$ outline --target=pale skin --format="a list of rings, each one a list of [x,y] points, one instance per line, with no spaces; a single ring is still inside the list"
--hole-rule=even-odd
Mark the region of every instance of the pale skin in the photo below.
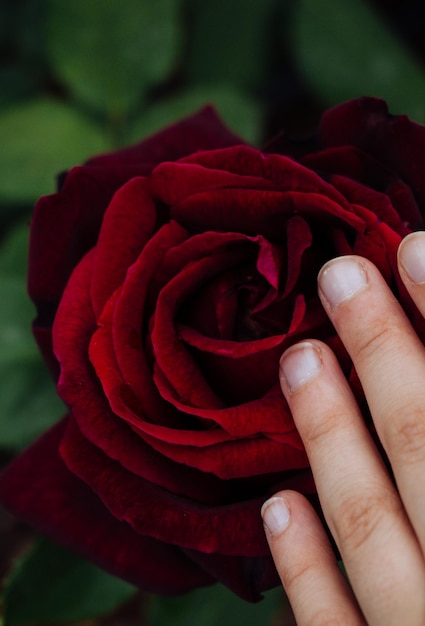
[[[365,425],[353,395],[333,353],[323,342],[313,339],[292,346],[281,356],[280,381],[309,458],[326,522],[341,554],[350,583],[342,575],[325,531],[312,507],[302,495],[293,491],[281,491],[264,503],[262,511],[266,534],[276,566],[299,626],[376,626],[425,626],[425,348],[376,267],[365,258],[350,256],[332,260],[322,268],[318,280],[320,298],[326,311],[351,357],[364,390],[377,433],[391,465],[395,486]],[[425,231],[407,235],[400,245],[398,257],[399,270],[404,283],[421,314],[425,317]]]

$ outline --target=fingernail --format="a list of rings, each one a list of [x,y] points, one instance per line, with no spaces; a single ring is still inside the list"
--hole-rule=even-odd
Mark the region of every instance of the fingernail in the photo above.
[[[316,376],[321,369],[322,365],[319,350],[311,342],[302,342],[292,347],[282,355],[280,362],[280,371],[291,391],[295,390]]]
[[[365,272],[360,263],[352,258],[348,257],[340,257],[327,263],[320,272],[318,278],[319,286],[324,296],[332,309],[334,309],[342,302],[350,299],[367,286],[367,277]]]
[[[417,284],[421,284],[425,283],[425,232],[414,232],[404,238],[399,247],[398,254],[399,262],[410,278],[413,283]]]
[[[273,536],[278,535],[288,527],[290,520],[290,514],[288,506],[286,502],[283,498],[275,496],[266,501],[262,506],[261,513],[264,525],[269,534]]]

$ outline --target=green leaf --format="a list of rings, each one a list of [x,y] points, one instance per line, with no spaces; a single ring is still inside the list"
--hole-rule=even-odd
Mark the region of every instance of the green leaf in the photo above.
[[[0,366],[8,367],[14,364],[19,364],[23,361],[34,360],[37,356],[37,351],[30,331],[31,323],[35,312],[26,290],[26,267],[27,261],[28,227],[19,226],[7,235],[0,249]],[[0,405],[9,391],[4,385],[0,397]]]
[[[4,107],[18,100],[32,95],[36,89],[36,77],[29,72],[21,63],[21,65],[14,63],[0,69],[0,106]]]
[[[48,51],[51,64],[67,87],[83,102],[113,117],[123,116],[136,105],[147,88],[165,78],[173,67],[179,48],[180,33],[179,26],[179,3],[175,0],[127,0],[121,3],[114,0],[74,0],[67,2],[60,0],[48,0]]]
[[[2,382],[2,392],[0,396],[0,447],[13,452],[18,451],[30,444],[34,439],[51,426],[65,413],[66,409],[56,393],[53,383],[42,361],[38,357],[31,362],[25,361],[9,365],[2,363],[0,367],[0,375]]]
[[[25,224],[13,230],[4,241],[0,249],[0,379],[2,383],[0,398],[0,447],[14,451],[21,449],[52,424],[64,413],[65,407],[57,396],[54,386],[45,366],[42,362],[30,330],[34,309],[27,294],[25,273],[26,269],[28,228]]]
[[[251,143],[256,144],[261,138],[262,110],[256,101],[234,88],[226,85],[213,86],[194,88],[161,102],[157,102],[140,117],[132,126],[128,141],[137,141],[150,134],[157,131],[183,117],[193,113],[206,104],[213,104],[229,128]]]
[[[24,280],[26,275],[27,265],[27,256],[29,232],[29,227],[27,223],[23,223],[18,225],[9,232],[3,240],[0,247],[0,273],[20,277]]]
[[[16,567],[7,581],[4,600],[6,624],[37,623],[45,625],[54,622],[73,622],[98,616],[112,611],[132,596],[136,591],[133,586],[104,572],[75,554],[43,538],[38,540],[30,552],[26,554]]]
[[[81,162],[95,153],[106,151],[110,146],[102,131],[77,111],[56,101],[44,99],[30,101],[24,104],[2,111],[0,115],[0,198],[16,202],[33,202],[37,197],[54,191],[56,174]]]
[[[276,4],[275,0],[217,0],[213,2],[206,2],[202,0],[192,0],[192,8],[194,16],[193,34],[189,46],[190,52],[186,66],[190,82],[199,84],[224,82],[245,88],[257,88],[265,81],[270,64],[268,56],[272,24],[272,8]]]
[[[0,447],[12,450],[21,450],[63,415],[65,407],[57,395],[52,381],[45,366],[42,362],[30,330],[34,309],[26,293],[25,280],[22,276],[8,275],[0,271],[0,378],[2,382],[2,390],[0,396]]]
[[[360,96],[377,96],[387,100],[392,113],[406,113],[419,122],[425,122],[425,76],[423,70],[403,44],[365,0],[340,0],[336,3],[332,0],[300,0],[296,5],[292,32],[297,61],[305,76],[326,104],[332,105],[344,100]]]
[[[33,358],[36,353],[36,349],[30,331],[31,321],[34,316],[34,309],[25,290],[25,280],[21,277],[10,275],[0,272],[0,365],[9,365]],[[2,395],[8,391],[2,389]]]
[[[148,622],[151,626],[162,626],[169,624],[176,626],[230,626],[242,624],[246,626],[269,626],[283,606],[287,602],[281,587],[277,588],[265,593],[262,601],[256,604],[249,603],[241,599],[222,585],[215,585],[194,591],[184,596],[169,598],[158,596],[153,596],[149,607]]]

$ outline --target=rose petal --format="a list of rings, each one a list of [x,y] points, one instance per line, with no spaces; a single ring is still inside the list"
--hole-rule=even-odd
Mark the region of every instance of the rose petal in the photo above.
[[[252,401],[216,410],[193,407],[177,399],[173,393],[169,381],[165,379],[162,372],[156,370],[155,379],[164,398],[186,414],[202,417],[221,427],[232,437],[248,437],[264,433],[291,433],[294,429],[294,423],[286,404],[282,401],[281,392],[276,393],[271,389],[263,396]],[[276,362],[276,372],[279,370]]]
[[[133,264],[146,244],[154,233],[157,217],[155,206],[148,192],[145,178],[138,177],[131,180],[120,188],[113,197],[106,211],[96,247],[91,290],[93,307],[96,317],[100,315],[106,301],[118,286],[123,282],[129,266]]]
[[[216,339],[204,335],[193,329],[182,324],[178,325],[178,336],[191,346],[202,352],[208,352],[232,359],[239,359],[263,352],[269,351],[277,347],[283,350],[284,340],[296,332],[302,322],[305,312],[305,302],[301,295],[297,300],[294,309],[290,325],[286,332],[261,339],[241,342],[229,340]],[[276,376],[278,371],[276,363]],[[159,367],[161,363],[157,360]]]
[[[215,408],[222,408],[223,404],[213,392],[200,372],[198,366],[176,334],[174,320],[177,311],[183,300],[193,293],[195,289],[221,271],[240,263],[244,257],[239,245],[233,252],[218,252],[214,255],[195,261],[182,271],[162,289],[158,298],[151,338],[154,351],[155,362],[173,386],[176,394],[191,406]]]
[[[196,164],[212,170],[220,170],[237,175],[249,177],[259,177],[271,182],[278,189],[292,191],[316,192],[328,196],[336,202],[343,201],[338,192],[315,172],[290,158],[277,154],[266,155],[260,151],[248,146],[235,146],[229,148],[199,152],[184,158],[174,164],[176,170],[182,164]]]
[[[156,167],[149,178],[150,187],[152,194],[165,203],[170,205],[175,204],[183,200],[188,196],[198,193],[215,189],[239,188],[250,189],[273,189],[273,183],[259,176],[250,176],[237,174],[219,169],[212,169],[196,164],[188,164],[180,162],[174,163],[165,162]]]
[[[89,164],[104,167],[133,165],[138,164],[150,164],[151,167],[163,161],[171,161],[200,150],[208,150],[235,145],[244,144],[243,140],[237,136],[226,127],[218,116],[213,107],[206,106],[194,114],[189,116],[140,142],[133,146],[107,154],[98,156],[90,160]]]
[[[170,543],[208,553],[218,552],[233,555],[257,556],[269,554],[259,512],[262,502],[261,497],[220,506],[205,506],[162,489],[127,471],[83,438],[75,422],[69,422],[65,435],[61,443],[60,450],[61,455],[69,469],[92,487],[116,519],[127,522],[139,533]]]
[[[69,471],[58,454],[58,449],[66,424],[65,420],[56,425],[15,460],[0,476],[0,502],[9,510],[55,540],[94,562],[111,573],[154,593],[183,593],[202,585],[210,584],[215,580],[200,568],[178,548],[138,534],[128,524],[113,517],[93,492]]]
[[[385,194],[377,191],[350,179],[344,176],[332,176],[332,182],[345,196],[351,204],[360,205],[365,207],[374,214],[379,220],[384,222],[394,230],[403,236],[410,232],[403,223],[400,216],[392,205],[389,197]]]
[[[283,297],[291,293],[299,277],[301,263],[305,250],[311,246],[312,242],[312,235],[310,227],[306,221],[300,216],[294,216],[288,220],[287,229],[287,279],[283,293]]]
[[[358,216],[332,200],[317,193],[260,191],[261,190],[228,189],[210,191],[190,196],[180,203],[171,207],[171,216],[189,229],[204,230],[215,230],[239,232],[251,235],[261,234],[271,240],[284,235],[288,220],[296,214],[300,215],[311,223],[323,222],[333,224],[340,220],[356,230],[363,230],[364,224]]]
[[[229,440],[201,448],[184,444],[176,445],[163,439],[155,438],[144,432],[143,437],[154,449],[179,463],[183,463],[207,473],[211,473],[224,480],[250,477],[308,467],[307,457],[297,431],[293,430],[284,433],[278,442],[273,441],[274,434],[264,437]],[[286,440],[285,444],[282,439]]]
[[[325,145],[331,146],[340,145],[349,145],[356,146],[375,157],[387,167],[405,180],[415,193],[422,214],[420,222],[414,221],[408,226],[413,229],[423,228],[423,218],[425,207],[425,181],[423,175],[425,164],[425,127],[412,121],[405,115],[390,116],[385,102],[376,98],[359,98],[337,106],[327,111],[322,117],[320,127],[320,136]],[[411,219],[415,220],[419,217],[412,214]]]
[[[148,416],[150,421],[158,422],[164,426],[168,425],[173,426],[177,424],[175,414],[161,399],[153,383],[152,370],[148,362],[143,343],[143,320],[149,315],[148,292],[152,293],[152,280],[166,254],[184,242],[188,233],[174,221],[161,228],[147,244],[134,265],[130,268],[119,296],[113,304],[105,309],[99,329],[93,338],[93,344],[99,340],[99,348],[103,340],[107,342],[106,350],[110,351],[113,362],[119,367],[121,377],[141,411]],[[104,362],[101,356],[99,366]],[[111,398],[110,392],[106,393]]]
[[[88,348],[95,326],[93,312],[91,316],[90,284],[94,250],[86,255],[74,271],[65,291],[56,317],[53,331],[55,348],[62,368],[58,389],[61,396],[72,409],[80,428],[87,438],[93,441],[102,448],[107,445],[107,433],[103,432],[98,419],[101,414],[115,420],[118,416],[111,411],[88,357]],[[139,434],[145,432],[169,442],[199,446],[206,446],[228,440],[229,436],[222,431],[216,430],[199,431],[174,429],[144,421],[143,416],[135,414],[125,403],[120,393],[125,384],[118,385],[120,373],[117,368],[112,379],[112,388],[109,393],[109,400],[114,410],[121,408],[124,418],[139,429]],[[113,362],[110,358],[109,365],[105,365],[105,372],[108,367],[113,367]],[[101,382],[106,386],[109,378]],[[111,333],[105,335],[112,341]],[[110,348],[112,356],[114,351]]]
[[[126,171],[105,170],[89,167],[76,167],[68,173],[63,189],[60,193],[41,198],[37,204],[32,221],[29,257],[29,270],[28,283],[30,295],[36,304],[50,302],[56,304],[74,267],[86,252],[95,245],[104,213],[115,191],[131,177],[140,174],[140,169],[134,167]]]

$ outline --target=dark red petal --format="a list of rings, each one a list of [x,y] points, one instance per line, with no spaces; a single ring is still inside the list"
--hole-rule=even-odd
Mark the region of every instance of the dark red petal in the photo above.
[[[129,410],[121,399],[121,407],[117,410],[118,399],[113,396],[113,388],[111,394],[115,411],[124,415],[125,419],[137,426],[137,432],[156,450],[167,457],[207,472],[211,472],[226,479],[244,477],[307,466],[307,460],[297,433],[294,429],[286,432],[283,445],[264,440],[257,442],[246,440],[227,442],[230,437],[220,430],[196,431],[184,430],[176,430],[142,421],[140,416],[126,414]],[[107,450],[107,444],[111,448],[111,440],[118,442],[115,452],[112,448],[108,453],[113,459],[119,449],[123,455],[126,447],[120,449],[117,438],[108,436],[112,424],[107,423],[113,419],[112,412],[108,418],[108,409],[92,391],[90,396],[87,389],[79,398],[81,406],[75,406],[74,410],[80,414],[79,424],[91,441],[100,442],[100,448]],[[135,450],[134,458],[128,449],[130,457],[127,461],[120,460],[124,465],[130,467],[129,463],[134,464],[138,458]],[[278,392],[275,406],[279,411],[283,409],[282,397]],[[279,415],[290,420],[289,429],[294,427],[288,412]],[[253,415],[264,407],[252,407]],[[143,476],[143,471],[138,467],[137,472]],[[282,433],[282,422],[278,426]],[[182,415],[182,424],[184,428],[184,419]],[[133,464],[132,471],[136,471]]]
[[[336,175],[331,178],[333,184],[341,191],[351,204],[361,205],[366,208],[374,214],[378,220],[386,223],[394,230],[403,236],[411,232],[403,223],[400,216],[393,206],[389,197],[385,194],[343,176]]]
[[[294,288],[299,276],[302,258],[305,251],[311,246],[313,238],[309,224],[300,216],[295,216],[288,220],[286,235],[287,235],[287,279],[283,293],[283,297],[287,296]]]
[[[59,393],[66,403],[71,406],[91,381],[97,382],[93,368],[89,367],[87,347],[91,337],[96,327],[96,322],[91,305],[90,294],[90,288],[94,255],[93,249],[80,262],[75,269],[64,292],[53,327],[53,343],[56,355],[61,366],[61,373],[58,388]]]
[[[127,385],[115,360],[114,348],[112,342],[112,333],[104,318],[102,326],[95,334],[95,339],[91,346],[90,355],[99,375],[107,400],[97,385],[90,385],[88,379],[78,395],[78,368],[69,371],[61,393],[71,400],[75,415],[81,429],[88,438],[96,443],[103,439],[102,429],[95,426],[102,414],[110,417],[108,419],[120,417],[133,427],[135,432],[149,442],[151,435],[172,444],[195,446],[209,446],[228,440],[229,436],[221,430],[192,430],[182,414],[177,414],[171,405],[167,405],[160,397],[156,398],[152,390],[143,388],[140,391],[140,398],[135,396]],[[83,355],[76,354],[76,364],[89,369]],[[145,413],[145,409],[152,409],[154,405],[159,411],[150,419],[150,413]],[[104,450],[106,442],[98,445]],[[149,385],[153,384],[150,376]],[[113,307],[112,299],[109,304]],[[90,412],[86,409],[90,405]],[[109,306],[104,312],[108,312]]]
[[[353,253],[370,259],[378,268],[389,284],[391,284],[394,273],[398,273],[396,260],[397,250],[402,238],[400,234],[394,230],[384,222],[378,220],[375,214],[368,209],[360,205],[353,205],[358,213],[363,217],[368,226],[364,233],[359,233],[353,245]]]
[[[272,349],[254,353],[243,358],[234,359],[218,354],[196,350],[195,355],[200,368],[219,397],[223,399],[227,408],[234,407],[258,400],[268,393],[277,380],[278,364],[282,351],[282,344]],[[185,411],[201,412],[204,417],[208,418],[208,410],[185,407]]]
[[[109,351],[114,363],[119,369],[128,391],[141,413],[147,415],[149,421],[156,422],[163,426],[176,425],[175,411],[163,402],[153,383],[153,372],[146,355],[142,336],[149,314],[147,301],[148,291],[152,291],[152,280],[164,258],[169,252],[182,244],[187,239],[187,232],[175,222],[171,222],[161,228],[147,244],[134,265],[130,269],[116,301],[108,304],[104,311],[99,329],[93,338],[91,350],[95,350],[96,341],[99,341],[99,350],[105,341],[105,354]],[[92,357],[96,362],[98,367],[108,363],[108,357],[102,356],[98,360],[93,351]],[[114,392],[113,384],[107,393],[112,405]],[[106,380],[102,379],[105,390]],[[152,298],[157,296],[153,290]]]
[[[405,182],[398,178],[395,178],[390,181],[385,190],[391,201],[393,206],[400,216],[406,229],[410,230],[412,225],[420,223],[421,218],[417,203],[412,190]]]
[[[231,407],[218,409],[207,409],[190,406],[176,399],[170,391],[170,386],[168,382],[164,381],[162,373],[156,373],[156,379],[162,395],[183,412],[192,415],[202,417],[221,427],[232,437],[238,437],[242,438],[260,434],[275,433],[291,433],[294,429],[294,424],[290,413],[281,396],[281,391],[276,393],[273,389],[260,398]],[[276,379],[277,377],[278,366],[276,362]],[[249,385],[249,380],[244,382]]]
[[[272,188],[283,191],[301,191],[305,193],[319,193],[345,206],[344,197],[314,171],[287,157],[275,154],[266,156],[258,150],[245,146],[237,146],[226,149],[195,153],[176,163],[159,167],[159,172],[163,174],[164,192],[169,204],[173,204],[183,199],[184,193],[191,194],[223,187],[226,180],[231,184],[226,186],[232,188],[236,185],[242,188],[251,189]],[[182,166],[183,185],[180,186],[178,172]],[[202,166],[199,170],[185,167],[189,164]],[[236,178],[231,174],[241,177],[239,186]],[[203,167],[214,172],[202,172]],[[159,185],[155,185],[156,190],[160,193]],[[263,182],[259,185],[261,178]]]
[[[193,588],[214,582],[213,578],[199,567],[178,548],[138,534],[126,523],[114,518],[90,489],[67,469],[57,451],[67,422],[62,421],[54,427],[15,460],[0,476],[0,502],[8,510],[60,543],[78,552],[109,572],[145,589],[157,593],[184,593]]]
[[[305,311],[305,302],[301,295],[299,296],[294,307],[290,324],[288,330],[284,333],[256,340],[239,342],[237,341],[217,339],[206,336],[193,329],[182,324],[177,326],[176,335],[191,346],[197,348],[199,351],[208,352],[230,359],[234,359],[238,360],[259,353],[269,351],[279,346],[282,348],[285,339],[295,333],[304,319]],[[276,376],[278,371],[276,367]]]
[[[158,265],[157,271],[152,275],[149,288],[156,298],[163,288],[175,277],[188,266],[195,261],[205,258],[224,251],[241,250],[241,246],[251,240],[239,232],[223,232],[218,233],[208,229],[206,231],[192,236],[188,236],[178,244],[178,242],[163,254],[163,259]],[[183,226],[179,226],[183,231]],[[156,306],[156,301],[152,306]]]
[[[335,183],[335,175],[339,175],[361,183],[371,189],[375,189],[389,196],[406,229],[409,225],[420,224],[422,219],[418,206],[411,188],[400,177],[397,172],[391,170],[376,158],[354,146],[345,145],[327,148],[314,153],[305,155],[301,160],[304,165],[322,173],[331,176],[330,182]]]
[[[329,198],[315,192],[307,193],[299,191],[284,192],[238,189],[227,189],[206,192],[190,196],[180,203],[171,207],[171,216],[182,224],[190,228],[239,232],[251,235],[261,234],[270,239],[283,238],[288,220],[295,215],[300,215],[310,222],[333,224],[342,221],[359,231],[365,227],[361,219],[353,213],[344,199],[345,207]]]
[[[90,292],[91,273],[94,251],[88,253],[76,268],[65,291],[55,320],[54,333],[54,344],[62,369],[59,385],[60,395],[72,409],[81,430],[88,439],[103,449],[114,442],[109,439],[109,431],[103,428],[103,418],[114,421],[118,417],[111,410],[88,357],[88,347],[96,325],[91,307]],[[120,373],[117,369],[112,380],[112,389],[108,391],[108,398],[113,409],[126,420],[137,427],[139,434],[158,437],[168,443],[193,446],[210,446],[228,440],[229,436],[221,430],[196,431],[190,430],[180,430],[157,424],[144,421],[143,416],[132,412],[121,395],[122,387],[117,382]],[[106,358],[104,368],[114,366],[113,358],[114,354],[113,345],[105,347],[100,359],[109,352],[109,362]],[[110,332],[105,332],[105,336],[111,343],[112,337]],[[105,378],[103,382],[106,388],[109,378]],[[161,414],[155,418],[160,421]]]
[[[195,164],[211,170],[224,171],[228,174],[234,174],[244,176],[251,176],[265,178],[264,173],[264,162],[265,158],[262,152],[257,149],[244,145],[236,145],[225,149],[221,149],[205,151],[201,151],[181,159],[178,163],[187,164]]]
[[[267,474],[294,470],[308,467],[308,461],[298,431],[294,430],[279,436],[280,442],[273,441],[274,434],[270,438],[260,437],[224,441],[217,444],[204,447],[199,447],[170,443],[164,439],[155,438],[144,433],[144,439],[155,449],[176,462],[183,463],[208,473],[212,473],[224,480],[236,478],[245,478]]]
[[[125,468],[149,481],[183,496],[213,504],[230,500],[233,492],[231,487],[220,481],[213,475],[201,473],[180,464],[178,466],[146,444],[144,440],[116,415],[111,410],[101,388],[91,379],[89,365],[83,354],[79,358],[81,363],[80,367],[69,372],[66,378],[67,386],[65,391],[69,401],[73,406],[81,430],[88,439],[102,450],[112,459],[117,460]],[[181,434],[177,431],[175,437],[190,441],[192,433]],[[133,423],[141,425],[141,417],[133,415]],[[169,432],[167,428],[163,427],[159,429],[159,435]],[[117,385],[117,373],[113,380]],[[83,376],[85,366],[88,374]],[[78,377],[74,383],[73,375]],[[81,380],[86,381],[81,386]],[[105,388],[108,384],[103,381]],[[121,385],[125,387],[123,380]]]
[[[125,470],[121,465],[105,456],[102,452],[83,438],[75,422],[70,421],[60,447],[60,452],[70,470],[90,485],[116,519],[127,522],[140,534],[147,535],[166,542],[207,553],[216,552],[233,555],[256,556],[269,554],[259,512],[263,499],[259,497],[221,506],[205,506],[162,489]]]
[[[87,428],[93,416],[102,411],[125,420],[143,438],[145,433],[172,443],[200,446],[214,445],[219,442],[228,440],[228,435],[219,430],[193,430],[181,414],[177,413],[172,405],[165,403],[152,387],[152,373],[147,381],[147,385],[139,390],[138,397],[133,393],[123,377],[116,361],[112,337],[112,330],[105,317],[102,325],[95,334],[90,347],[90,358],[95,367],[105,393],[109,408],[101,391],[87,382],[79,395],[75,393],[79,380],[74,378],[73,372],[69,372],[63,393],[74,398],[73,409],[80,427],[89,439],[93,441],[93,435],[88,434]],[[110,306],[113,310],[113,300],[110,300],[104,311],[107,315]],[[155,408],[157,412],[151,416],[148,411]],[[87,403],[90,402],[91,412],[87,412]],[[84,366],[84,357],[79,356]]]
[[[96,247],[91,290],[93,306],[96,317],[100,314],[105,303],[113,292],[123,281],[128,269],[135,261],[154,232],[157,218],[155,206],[148,192],[146,178],[138,177],[131,180],[120,188],[113,197],[104,217]]]
[[[237,136],[226,127],[218,116],[213,107],[206,106],[194,114],[180,121],[136,144],[127,148],[108,154],[97,156],[90,160],[88,164],[106,167],[121,165],[149,164],[153,167],[163,161],[172,161],[199,150],[207,150],[236,145],[243,144],[243,140]]]
[[[28,283],[29,292],[37,307],[37,318],[33,326],[33,331],[45,359],[55,378],[58,374],[58,364],[51,350],[51,339],[49,335],[60,298],[69,276],[80,259],[96,242],[104,212],[113,194],[119,186],[133,176],[142,174],[141,168],[129,168],[125,171],[112,168],[103,170],[98,168],[76,167],[68,173],[61,193],[41,198],[37,204],[32,221],[29,256]]]
[[[179,202],[188,196],[205,191],[216,189],[238,188],[253,189],[273,189],[274,185],[269,181],[259,176],[237,174],[221,169],[212,169],[196,164],[188,164],[180,162],[174,163],[165,162],[156,167],[149,178],[152,194],[165,203],[171,205]]]
[[[180,164],[196,164],[208,169],[219,170],[245,177],[258,177],[272,183],[278,190],[302,190],[306,192],[316,192],[328,195],[336,201],[341,200],[339,194],[315,172],[287,157],[275,154],[267,155],[260,151],[247,146],[235,146],[229,148],[195,153],[174,164],[177,169]],[[252,179],[248,178],[248,182]]]
[[[151,335],[156,365],[160,368],[175,390],[176,395],[191,406],[213,408],[223,408],[223,403],[214,393],[186,348],[177,335],[174,320],[178,309],[184,299],[191,295],[204,283],[222,271],[239,263],[245,258],[241,246],[235,246],[234,250],[226,252],[217,251],[217,253],[192,262],[164,287],[159,295],[155,315],[154,324]]]
[[[205,416],[213,420],[215,415],[222,415],[215,410],[225,407],[215,402],[215,396],[208,398],[205,385],[205,378],[199,367],[199,363],[189,354],[181,340],[184,339],[199,350],[232,359],[238,359],[282,345],[287,335],[294,333],[302,320],[305,309],[301,306],[294,307],[294,315],[287,333],[253,341],[240,342],[219,340],[204,335],[188,327],[181,325],[176,326],[174,320],[181,300],[199,287],[197,281],[207,282],[211,274],[220,270],[222,260],[224,269],[228,267],[232,258],[228,255],[217,256],[206,257],[189,265],[164,287],[159,296],[152,335],[156,362],[155,373],[166,377],[168,382],[164,385],[161,376],[156,376],[155,380],[162,395],[180,409],[198,416]],[[245,435],[249,432],[241,430],[237,434]],[[275,371],[277,377],[277,362],[275,362]],[[227,240],[223,234],[221,240]],[[215,236],[220,241],[220,235]],[[229,422],[234,422],[232,417]],[[168,393],[172,388],[172,394]],[[240,426],[234,426],[239,430]]]
[[[302,159],[302,164],[322,174],[333,185],[333,176],[339,176],[348,178],[370,188],[383,192],[392,181],[399,179],[397,175],[376,158],[358,147],[351,145],[338,145],[336,146],[328,147],[313,153],[305,155]]]
[[[274,245],[264,238],[260,236],[255,238],[251,238],[251,240],[256,242],[259,246],[258,256],[256,266],[259,274],[263,276],[276,293],[279,288],[283,271],[282,265],[283,265],[281,250],[279,246]]]
[[[419,203],[422,219],[421,223],[411,223],[409,228],[416,229],[422,227],[425,210],[425,179],[423,175],[425,167],[425,127],[410,120],[407,116],[401,115],[393,116],[388,113],[388,107],[384,101],[374,98],[360,98],[337,106],[329,110],[323,115],[320,126],[320,133],[323,143],[328,146],[349,145],[356,146],[375,157],[393,172],[397,174],[410,185]],[[414,220],[418,216],[411,216]]]
[[[141,337],[141,323],[146,295],[152,273],[168,248],[180,242],[186,233],[174,222],[164,226],[148,244],[128,274],[122,290],[106,304],[98,329],[93,336],[90,348],[90,357],[95,367],[111,406],[115,413],[125,419],[140,431],[145,431],[168,441],[175,440],[177,444],[186,443],[197,445],[207,445],[228,439],[226,434],[215,431],[191,431],[189,425],[183,421],[172,406],[164,402],[153,385],[153,376],[144,353]]]
[[[99,416],[108,416],[108,409],[87,361],[87,344],[90,339],[94,318],[90,319],[89,299],[90,271],[91,255],[88,255],[76,270],[70,282],[69,291],[65,292],[62,305],[57,317],[57,349],[63,364],[62,388],[65,399],[73,406],[81,427],[88,436],[98,443],[99,440],[109,441],[108,433],[99,422]],[[215,446],[208,462],[216,473],[223,473],[226,477],[236,471],[238,475],[250,475],[250,473],[262,473],[296,466],[299,462],[289,454],[284,454],[281,448],[276,449],[276,455],[271,455],[267,448],[267,442],[261,442],[260,447],[265,444],[266,448],[262,454],[257,454],[257,450],[250,456],[249,451],[254,442],[234,442],[230,449],[226,443],[226,451],[232,451],[232,455],[217,455]],[[185,442],[190,442],[196,446],[203,446],[223,440],[224,433],[217,431],[179,431],[138,421],[138,426],[144,430],[149,442],[149,433],[159,437],[158,445],[164,445],[166,454],[172,458],[177,454],[177,461],[181,461],[179,454],[181,450],[189,466],[205,460],[196,449],[185,446]],[[180,444],[177,452],[168,445],[171,441]],[[293,438],[288,432],[287,441],[291,446]],[[81,384],[81,379],[85,381],[84,388]],[[85,311],[85,315],[81,316],[80,311]],[[62,325],[67,331],[61,332]]]
[[[343,146],[328,147],[316,152],[308,153],[301,159],[301,163],[306,167],[326,175],[340,175],[348,177],[373,187],[383,187],[391,174],[380,162],[355,146],[349,145],[341,145]]]
[[[32,221],[29,257],[29,270],[28,283],[30,295],[37,304],[50,302],[56,304],[73,269],[80,259],[96,242],[104,213],[115,191],[131,177],[140,174],[140,168],[117,173],[113,170],[103,170],[99,168],[77,167],[68,173],[63,189],[60,193],[41,198],[37,204]]]

